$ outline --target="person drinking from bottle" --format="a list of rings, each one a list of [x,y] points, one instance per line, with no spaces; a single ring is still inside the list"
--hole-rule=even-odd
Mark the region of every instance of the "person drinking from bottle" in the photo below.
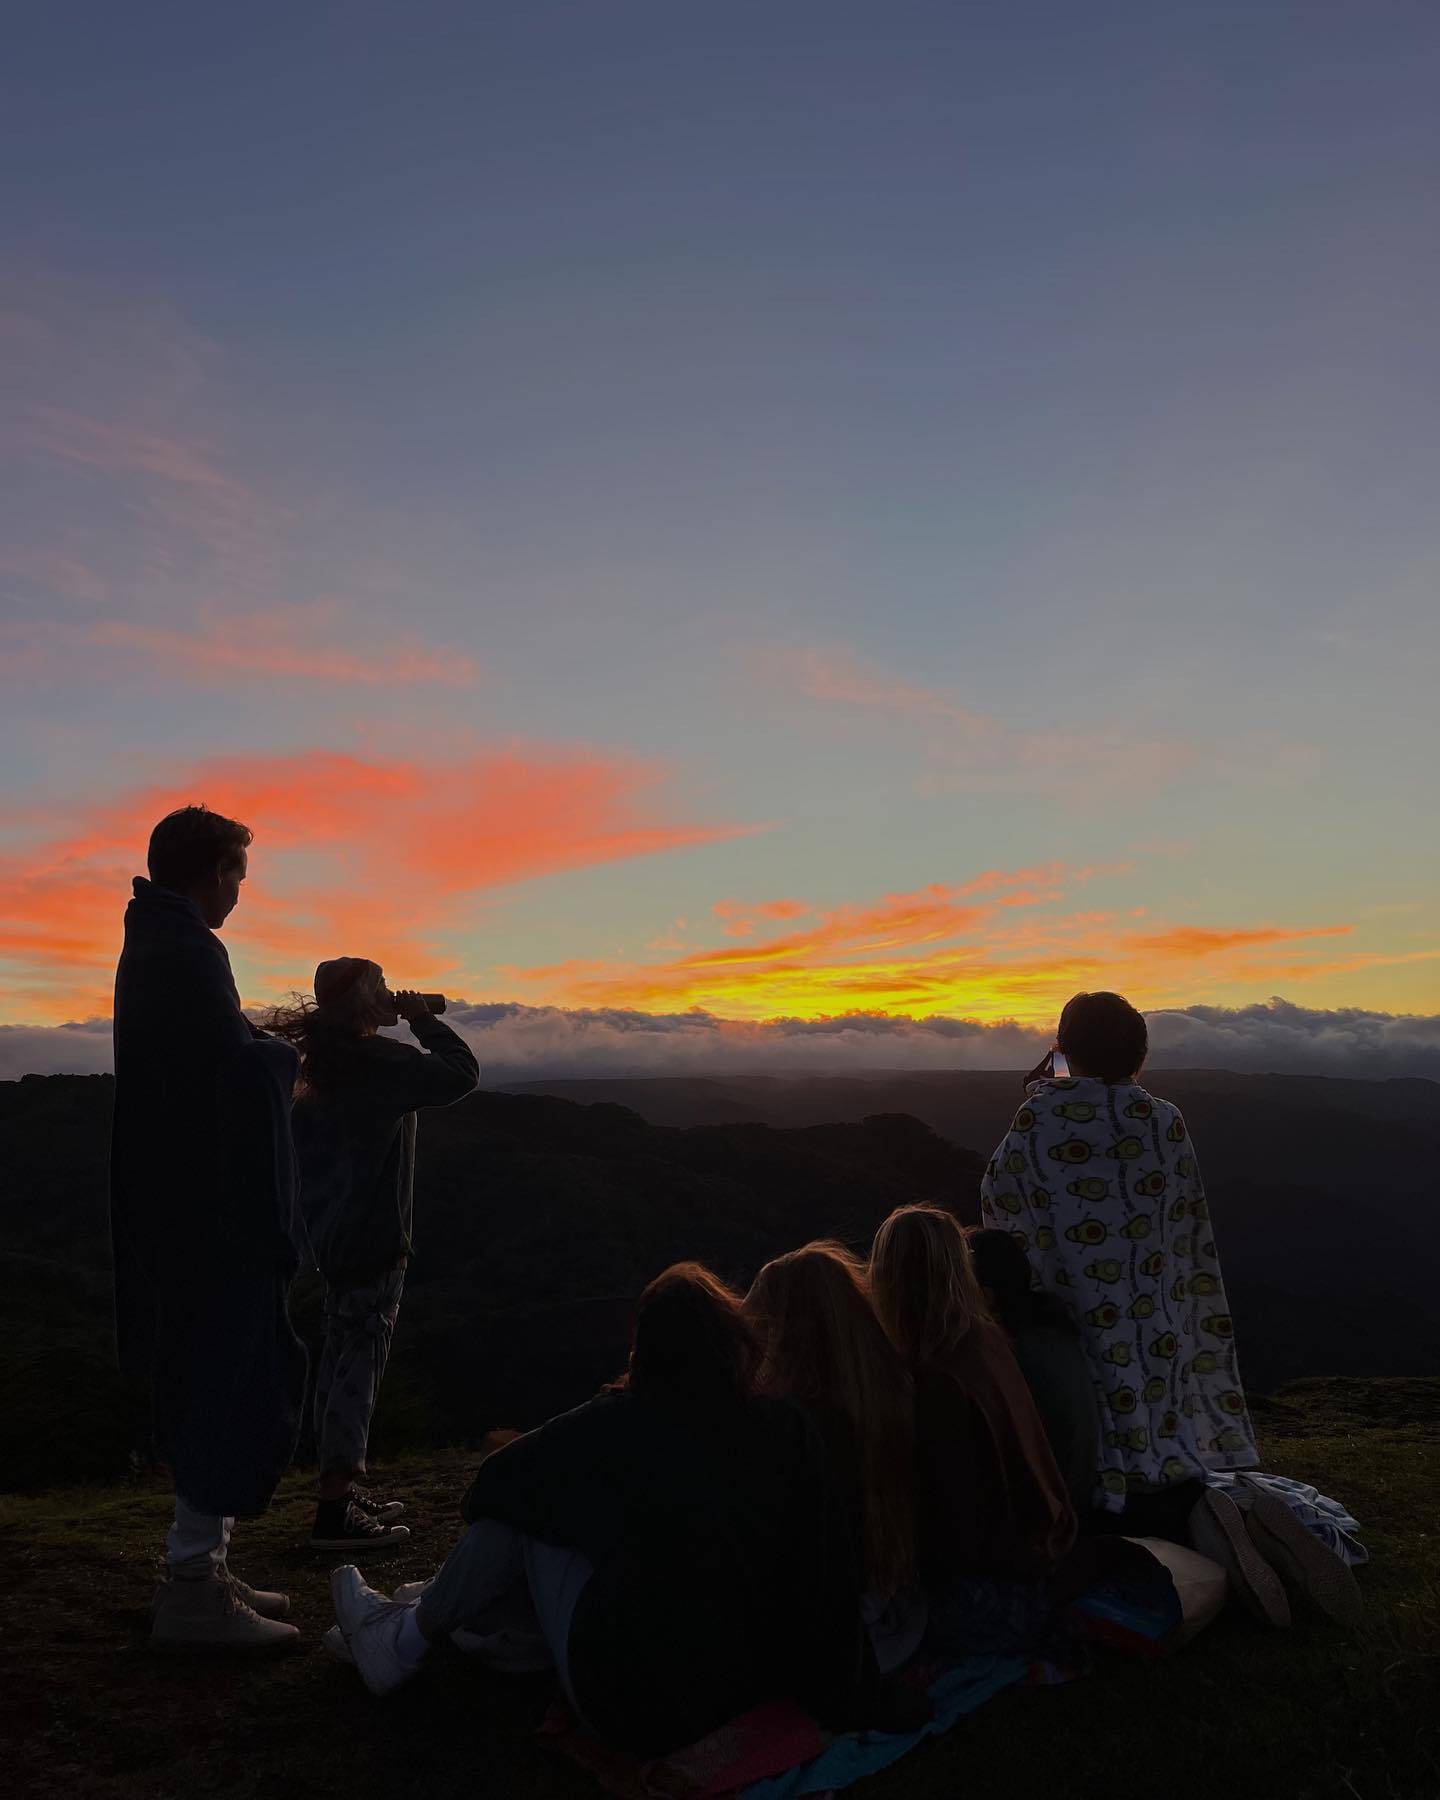
[[[314,1391],[314,1426],[319,1464],[319,1497],[310,1544],[324,1550],[385,1549],[408,1538],[408,1528],[394,1522],[404,1505],[376,1500],[363,1491],[370,1424],[390,1350],[412,1242],[416,1115],[419,1108],[449,1105],[475,1089],[480,1069],[470,1046],[437,1016],[444,999],[407,990],[391,993],[379,965],[364,958],[342,957],[321,963],[315,972],[314,997],[274,1014],[268,1028],[301,1051],[301,1074],[294,1112],[294,1130],[301,1171],[301,1204],[316,1265],[324,1278],[324,1340]],[[417,1046],[377,1035],[402,1019],[408,1024]]]

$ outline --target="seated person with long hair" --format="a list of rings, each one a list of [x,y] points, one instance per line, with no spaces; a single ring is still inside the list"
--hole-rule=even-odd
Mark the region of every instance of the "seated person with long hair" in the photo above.
[[[353,1565],[334,1571],[331,1595],[350,1655],[371,1692],[385,1694],[418,1672],[434,1640],[462,1629],[522,1582],[527,1588],[568,1702],[593,1731],[632,1751],[654,1757],[693,1742],[760,1702],[790,1697],[836,1728],[874,1723],[875,1671],[859,1612],[859,1576],[817,1428],[801,1409],[753,1390],[757,1348],[735,1294],[694,1263],[673,1266],[641,1295],[627,1372],[611,1391],[500,1448],[482,1463],[461,1509],[470,1526],[414,1604],[390,1600],[366,1587]]]
[[[1077,1521],[1032,1396],[1003,1332],[988,1315],[962,1228],[954,1217],[936,1206],[906,1206],[893,1213],[877,1232],[870,1263],[871,1292],[880,1319],[910,1370],[915,1384],[915,1465],[919,1568],[930,1601],[932,1646],[943,1652],[1023,1649],[1044,1641],[1055,1606],[1048,1581],[1076,1543]]]
[[[300,1049],[301,1073],[292,1122],[301,1171],[301,1202],[315,1261],[324,1278],[324,1341],[314,1391],[314,1426],[320,1470],[319,1499],[310,1543],[316,1549],[386,1548],[409,1537],[408,1528],[393,1522],[403,1504],[373,1500],[355,1485],[365,1477],[370,1425],[392,1343],[413,1236],[416,1109],[451,1104],[476,1088],[480,1067],[467,1042],[430,1011],[424,996],[407,990],[392,994],[378,963],[347,956],[322,963],[315,972],[314,999],[275,1012],[266,1027]],[[404,1018],[419,1047],[376,1035]]]
[[[913,1654],[923,1636],[927,1614],[915,1572],[912,1384],[903,1363],[876,1317],[866,1290],[863,1265],[839,1243],[820,1241],[777,1258],[761,1268],[743,1304],[762,1344],[759,1389],[786,1397],[808,1410],[825,1438],[834,1477],[847,1494],[855,1539],[862,1550],[865,1585],[862,1607],[880,1671],[896,1669]]]
[[[1098,1443],[1098,1417],[1090,1361],[1072,1315],[1058,1296],[1032,1288],[1030,1267],[1024,1250],[1007,1230],[973,1229],[967,1233],[976,1275],[992,1317],[1003,1328],[1028,1385],[1077,1517],[1088,1514],[1094,1482]]]

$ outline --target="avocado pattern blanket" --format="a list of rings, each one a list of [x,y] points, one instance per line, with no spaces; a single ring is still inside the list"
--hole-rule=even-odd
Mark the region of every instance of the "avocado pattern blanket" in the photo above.
[[[1025,1249],[1036,1283],[1067,1302],[1086,1343],[1100,1414],[1100,1466],[1096,1472],[1096,1506],[1120,1512],[1128,1489],[1160,1487],[1216,1469],[1253,1468],[1258,1459],[1238,1369],[1233,1334],[1205,1193],[1184,1121],[1177,1108],[1134,1083],[1109,1084],[1088,1076],[1033,1081],[981,1184],[985,1224],[1010,1231]]]

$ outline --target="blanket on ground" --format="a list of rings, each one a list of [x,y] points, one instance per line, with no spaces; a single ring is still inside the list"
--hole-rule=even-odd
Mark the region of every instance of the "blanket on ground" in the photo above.
[[[933,1718],[915,1731],[830,1733],[793,1702],[772,1702],[753,1708],[687,1748],[649,1762],[612,1747],[579,1726],[568,1709],[557,1703],[541,1730],[547,1744],[586,1769],[616,1800],[722,1800],[799,1800],[840,1790],[893,1764],[928,1736],[938,1735],[1004,1689],[1018,1684],[1059,1685],[1088,1672],[1088,1642],[1152,1659],[1177,1637],[1182,1618],[1174,1587],[1112,1579],[1088,1591],[1066,1615],[1067,1641],[1049,1659],[1018,1654],[986,1654],[911,1664],[901,1678],[925,1689],[933,1706]]]
[[[1319,1492],[1313,1485],[1258,1471],[1247,1471],[1242,1482],[1237,1476],[1223,1471],[1209,1471],[1205,1477],[1207,1485],[1228,1493],[1244,1508],[1246,1483],[1267,1492],[1287,1506],[1306,1527],[1339,1558],[1350,1566],[1361,1566],[1369,1561],[1369,1553],[1359,1538],[1360,1524],[1342,1503]]]

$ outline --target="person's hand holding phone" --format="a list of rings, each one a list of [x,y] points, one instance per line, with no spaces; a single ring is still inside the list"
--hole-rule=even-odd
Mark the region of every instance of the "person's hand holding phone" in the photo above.
[[[1033,1082],[1040,1080],[1053,1078],[1055,1072],[1054,1067],[1055,1050],[1053,1048],[1047,1052],[1040,1062],[1023,1077],[1023,1084],[1027,1087]]]

